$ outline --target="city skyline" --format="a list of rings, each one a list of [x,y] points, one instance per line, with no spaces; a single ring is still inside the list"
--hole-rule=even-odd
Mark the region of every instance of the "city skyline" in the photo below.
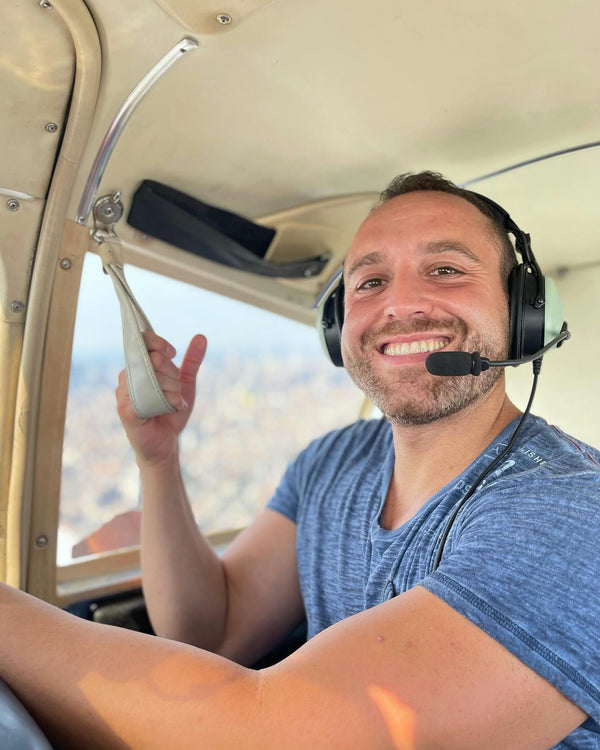
[[[199,375],[195,409],[181,440],[185,478],[196,519],[205,531],[245,526],[270,497],[289,462],[312,438],[355,420],[363,398],[343,369],[334,367],[322,352],[315,329],[247,305],[131,267],[126,274],[135,294],[156,329],[178,348],[177,363],[195,330],[195,321],[203,318],[210,347]],[[70,563],[72,547],[119,515],[139,507],[139,481],[134,456],[117,417],[114,395],[118,372],[123,367],[120,310],[109,278],[102,273],[97,257],[84,267],[73,352],[63,455],[58,552],[58,564]]]

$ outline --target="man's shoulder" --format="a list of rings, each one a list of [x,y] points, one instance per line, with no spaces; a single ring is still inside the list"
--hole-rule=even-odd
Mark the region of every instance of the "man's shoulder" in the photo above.
[[[557,426],[549,424],[543,419],[538,417],[532,417],[532,430],[526,432],[519,446],[520,453],[533,465],[545,469],[544,473],[549,471],[556,475],[565,474],[588,474],[600,479],[600,450],[570,435]]]
[[[508,456],[482,484],[479,500],[473,507],[475,513],[496,507],[502,511],[500,515],[507,518],[512,512],[521,517],[527,508],[534,507],[536,503],[543,509],[550,511],[547,519],[553,524],[559,505],[569,512],[576,506],[586,512],[596,509],[600,491],[600,451],[584,442],[573,437],[539,417],[531,416]],[[520,498],[518,503],[511,502],[514,497]],[[510,434],[499,443],[509,438]]]
[[[357,484],[358,478],[369,472],[379,472],[381,468],[393,465],[393,444],[390,424],[385,420],[361,420],[330,432],[312,441],[289,466],[283,479],[268,506],[282,513],[292,520],[298,523],[298,507],[311,508],[315,512],[319,507],[318,498],[346,497],[346,490]],[[302,501],[306,498],[310,498],[310,504]]]

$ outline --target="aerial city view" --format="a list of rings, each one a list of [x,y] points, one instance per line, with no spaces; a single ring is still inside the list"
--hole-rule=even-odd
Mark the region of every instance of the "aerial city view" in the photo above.
[[[306,326],[226,300],[230,318],[219,315],[215,333],[208,331],[209,349],[199,375],[195,408],[181,441],[184,477],[197,521],[204,532],[238,528],[246,524],[269,499],[290,460],[314,437],[355,420],[363,398],[343,370],[333,367],[321,352],[316,332]],[[138,473],[134,457],[116,414],[114,391],[124,358],[120,350],[120,323],[114,310],[110,342],[92,328],[98,314],[83,310],[82,292],[72,363],[63,458],[58,556],[59,565],[98,550],[132,545],[139,533],[139,520],[129,512],[128,529],[101,548],[77,544],[120,515],[140,508]],[[161,330],[150,316],[157,330],[177,331],[182,343],[176,342],[178,363],[191,335],[180,321],[166,321]],[[177,310],[186,310],[186,318],[207,320],[195,296],[197,311],[191,312],[180,292],[189,288],[174,281],[178,288]],[[102,323],[105,332],[109,305],[103,302]],[[111,291],[102,278],[102,293]]]

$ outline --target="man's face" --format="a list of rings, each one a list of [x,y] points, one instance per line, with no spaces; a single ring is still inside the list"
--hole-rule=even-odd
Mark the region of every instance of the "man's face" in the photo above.
[[[489,391],[503,377],[500,368],[490,369],[479,376],[441,377],[428,374],[424,363],[429,353],[442,349],[476,351],[493,360],[506,358],[508,349],[508,302],[499,271],[499,254],[487,220],[474,206],[459,197],[439,192],[414,192],[396,197],[371,213],[358,230],[346,258],[344,268],[345,296],[345,316],[341,341],[344,364],[354,381],[391,421],[401,424],[426,424],[458,412]]]

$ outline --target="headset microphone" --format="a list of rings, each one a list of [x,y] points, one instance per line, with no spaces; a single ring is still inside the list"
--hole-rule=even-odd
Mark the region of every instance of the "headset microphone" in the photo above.
[[[481,372],[493,367],[517,366],[540,359],[546,352],[555,347],[558,347],[571,336],[564,323],[559,335],[550,341],[546,346],[530,355],[515,360],[492,361],[485,357],[481,357],[479,352],[472,353],[461,351],[437,352],[430,354],[425,361],[426,370],[431,374],[439,376],[461,376],[468,375],[479,376]]]

